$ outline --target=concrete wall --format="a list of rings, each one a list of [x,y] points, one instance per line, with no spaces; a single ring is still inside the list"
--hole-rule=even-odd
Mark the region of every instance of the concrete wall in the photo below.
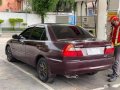
[[[8,18],[22,18],[24,21],[25,23],[26,21],[27,20],[28,25],[36,23],[40,23],[40,19],[37,15],[33,14],[29,14],[19,13],[10,13],[4,12],[0,12],[0,19],[3,19],[4,20],[4,24],[3,22],[2,27],[11,27],[11,26],[8,20],[10,19]],[[18,26],[17,24],[16,27]]]
[[[21,13],[12,13],[4,12],[0,12],[0,19],[3,19],[4,21],[1,26],[4,28],[6,28],[7,26],[7,28],[11,27],[11,26],[8,20],[10,19],[8,18],[21,18],[25,21],[24,22],[28,24],[28,26],[34,24],[41,23],[41,17],[35,14],[31,14]],[[71,13],[69,14],[68,13],[62,14],[48,13],[46,17],[45,18],[45,23],[64,23],[68,24],[69,20],[69,15],[72,15]],[[87,26],[83,26],[86,25],[88,26],[86,27],[94,28],[94,17],[93,16],[89,17],[87,17],[83,16],[82,19],[83,19],[82,22],[84,24],[81,26],[85,27]],[[80,25],[81,25],[81,17],[77,17],[77,24]],[[19,27],[19,24],[17,24],[16,27]],[[87,18],[86,22],[85,20],[84,17],[85,18]],[[20,26],[23,27],[23,25]]]
[[[95,28],[95,20],[93,20],[97,17],[91,16],[81,16],[83,17],[78,16],[77,19],[77,24],[83,26],[85,28]],[[82,19],[82,25],[81,22],[81,17]]]
[[[68,23],[69,19],[69,17],[67,16],[56,16],[56,23]]]
[[[25,21],[23,22],[27,22],[28,25],[39,23],[41,23],[41,19],[40,16],[39,16],[35,14],[18,13],[12,13],[4,12],[0,12],[0,19],[3,19],[4,21],[4,23],[2,23],[2,27],[11,27],[11,26],[8,20],[10,19],[8,18],[21,18]],[[60,20],[55,18],[57,17],[61,16],[59,17],[63,16],[65,16],[63,17],[70,15],[68,14],[60,14],[48,13],[46,17],[45,18],[45,23],[56,23],[57,21],[58,20]],[[65,21],[67,20],[63,18],[63,20],[61,17],[61,21],[59,21],[59,23],[66,22],[66,23],[69,21]],[[18,24],[17,23],[16,27],[20,26]]]

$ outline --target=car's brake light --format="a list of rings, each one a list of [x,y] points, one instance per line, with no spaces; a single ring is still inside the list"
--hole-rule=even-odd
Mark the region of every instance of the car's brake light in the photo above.
[[[65,47],[63,50],[63,56],[68,57],[78,57],[83,56],[83,54],[80,48],[75,48],[73,44],[70,44],[66,46]]]
[[[105,54],[114,54],[114,46],[107,46],[104,51]]]

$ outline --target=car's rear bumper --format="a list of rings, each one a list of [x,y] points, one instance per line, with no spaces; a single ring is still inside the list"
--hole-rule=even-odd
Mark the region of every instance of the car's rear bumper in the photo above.
[[[113,65],[114,61],[114,57],[109,58],[96,59],[92,60],[86,60],[82,61],[78,60],[71,60],[73,61],[66,60],[66,62],[62,62],[58,61],[50,60],[50,65],[52,73],[56,74],[60,74],[64,75],[73,74],[71,75],[76,74],[81,74],[86,73],[95,72],[108,69]]]

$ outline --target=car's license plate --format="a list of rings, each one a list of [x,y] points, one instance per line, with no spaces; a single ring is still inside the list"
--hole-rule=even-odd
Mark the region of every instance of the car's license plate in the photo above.
[[[96,55],[103,54],[100,49],[101,48],[87,48],[87,54],[90,55]]]

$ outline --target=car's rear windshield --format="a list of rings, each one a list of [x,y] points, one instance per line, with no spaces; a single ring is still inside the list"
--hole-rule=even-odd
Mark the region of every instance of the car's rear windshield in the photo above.
[[[93,38],[93,36],[92,35],[88,33],[89,32],[80,27],[76,26],[65,26],[59,25],[57,26],[51,26],[54,33],[57,39],[71,39],[69,38],[73,39],[71,38],[76,39],[80,39],[89,38]]]

